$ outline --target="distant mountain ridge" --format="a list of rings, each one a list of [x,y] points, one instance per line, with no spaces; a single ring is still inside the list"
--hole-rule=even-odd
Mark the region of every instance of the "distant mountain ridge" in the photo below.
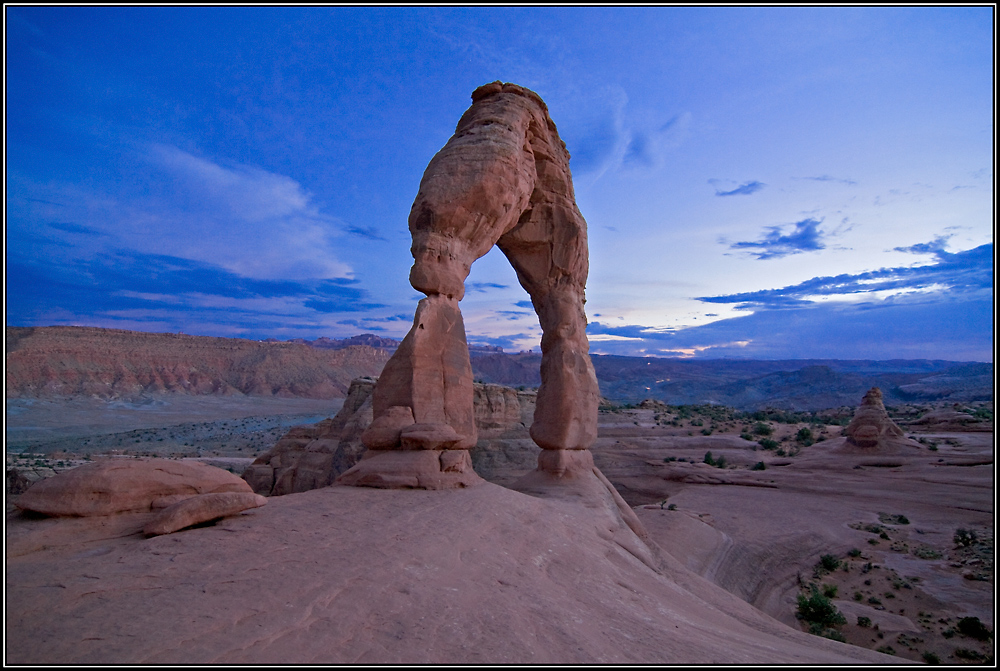
[[[6,327],[6,397],[95,396],[100,398],[131,397],[151,392],[320,398],[342,398],[355,377],[377,375],[400,342],[368,333],[341,340],[322,338],[312,341],[261,341],[176,334],[161,334],[88,327]],[[673,405],[713,403],[748,410],[768,407],[793,410],[815,410],[856,405],[872,385],[881,387],[886,405],[933,402],[993,401],[994,364],[927,360],[863,361],[823,360],[695,360],[592,355],[602,394],[612,401],[636,403],[650,397]],[[539,353],[508,354],[490,346],[471,346],[474,376],[483,382],[532,387],[539,385]]]

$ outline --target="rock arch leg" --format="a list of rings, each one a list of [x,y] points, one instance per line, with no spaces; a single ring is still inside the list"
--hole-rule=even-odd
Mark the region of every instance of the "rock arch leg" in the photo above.
[[[337,479],[341,483],[380,486],[463,486],[476,478],[466,451],[476,444],[471,369],[459,302],[472,263],[498,244],[513,265],[523,287],[529,292],[542,327],[542,379],[531,436],[544,449],[539,467],[556,473],[567,464],[566,450],[586,450],[596,438],[598,391],[585,332],[584,293],[588,269],[586,224],[575,203],[569,167],[569,156],[539,96],[516,85],[495,83],[477,89],[452,138],[427,166],[409,217],[414,263],[409,276],[412,286],[428,296],[419,302],[412,328],[385,367],[373,395],[374,422],[361,438],[369,451],[362,461]]]

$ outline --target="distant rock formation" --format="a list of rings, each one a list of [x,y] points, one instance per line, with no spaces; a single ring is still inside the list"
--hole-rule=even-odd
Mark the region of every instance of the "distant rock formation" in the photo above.
[[[970,410],[966,411],[956,404],[954,408],[943,408],[932,410],[910,423],[916,426],[920,426],[923,430],[971,432],[993,432],[992,410],[979,409],[979,414],[972,414],[976,411]]]
[[[315,424],[293,427],[267,452],[259,456],[244,472],[243,477],[256,493],[270,496],[276,496],[306,491],[330,485],[336,477],[359,462],[365,450],[360,438],[373,421],[372,394],[377,381],[369,377],[353,380],[347,399],[335,417]],[[481,475],[491,480],[494,475],[505,475],[510,466],[523,467],[526,458],[535,459],[537,450],[525,450],[522,446],[510,445],[511,440],[528,438],[527,430],[534,408],[535,391],[519,391],[499,385],[475,383],[473,387],[473,414],[480,440],[472,450],[471,457]]]
[[[82,327],[49,327],[29,328],[7,327],[6,397],[63,397],[132,398],[151,393],[176,393],[194,395],[234,395],[296,397],[323,399],[345,397],[351,380],[362,375],[378,375],[390,355],[388,350],[364,346],[352,346],[335,350],[318,349],[291,343],[268,343],[260,341]]]
[[[460,119],[455,134],[429,164],[408,217],[414,263],[410,273],[410,284],[427,296],[418,304],[412,328],[383,370],[373,398],[374,421],[361,437],[369,451],[361,462],[338,478],[341,484],[383,487],[461,487],[477,483],[467,451],[478,442],[473,405],[473,375],[459,302],[465,295],[464,283],[472,263],[497,245],[514,267],[522,287],[529,293],[543,331],[541,378],[530,436],[548,455],[539,456],[539,469],[562,475],[569,463],[587,464],[560,454],[570,450],[587,450],[596,438],[599,392],[585,331],[584,292],[589,267],[586,224],[576,205],[567,151],[539,95],[517,85],[496,82],[479,87],[472,95],[473,104]]]
[[[905,447],[914,447],[919,449],[919,444],[905,438],[903,430],[892,421],[885,408],[881,391],[878,387],[873,387],[865,395],[855,413],[853,419],[843,432],[846,439],[846,447],[857,453],[857,448],[866,453],[877,453],[896,452]]]
[[[106,459],[77,467],[35,483],[13,503],[17,508],[51,516],[102,516],[125,512],[146,512],[167,507],[188,498],[208,493],[253,493],[247,483],[232,473],[200,462],[159,459]]]

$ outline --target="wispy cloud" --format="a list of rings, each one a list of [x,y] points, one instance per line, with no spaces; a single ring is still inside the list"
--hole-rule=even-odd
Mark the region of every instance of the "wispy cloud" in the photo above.
[[[759,241],[734,242],[730,245],[730,249],[743,250],[759,250],[750,252],[760,260],[783,257],[788,255],[811,251],[817,251],[825,248],[824,235],[819,229],[821,221],[810,218],[792,224],[793,230],[785,234],[785,226],[770,226],[765,228],[766,232]]]
[[[937,236],[932,242],[915,244],[908,247],[896,247],[892,249],[895,251],[918,254],[933,254],[939,258],[943,258],[947,256],[945,249],[947,242],[952,236],[949,235],[945,236]]]
[[[742,184],[730,190],[722,190],[716,187],[715,191],[715,195],[721,197],[739,195],[750,195],[759,191],[767,185],[758,181],[751,181]],[[709,183],[714,185],[722,180],[711,179]]]
[[[508,288],[508,285],[492,282],[467,282],[465,285],[467,294],[469,292],[485,293],[491,289],[504,289]]]
[[[219,266],[183,258],[119,251],[71,260],[55,266],[17,257],[8,260],[8,320],[22,325],[63,323],[57,315],[85,315],[88,323],[100,323],[104,320],[127,319],[137,323],[153,322],[175,328],[197,319],[207,323],[238,325],[260,329],[263,323],[280,323],[307,328],[323,321],[322,316],[331,313],[355,313],[381,309],[386,306],[372,300],[357,281],[341,278],[314,280],[254,279],[233,273]]]
[[[773,309],[804,306],[815,302],[818,297],[872,295],[878,292],[899,293],[934,290],[939,295],[993,289],[992,243],[969,250],[952,254],[940,250],[936,251],[938,262],[930,265],[913,267],[885,268],[863,273],[814,278],[798,284],[777,289],[709,297],[698,297],[700,301],[711,303],[740,304],[740,309]]]
[[[822,176],[806,177],[804,179],[823,182],[834,182],[852,186],[856,185],[859,183],[853,179],[845,178],[839,178],[828,175],[820,175]]]
[[[375,241],[386,241],[387,239],[380,234],[376,228],[372,227],[348,226],[345,230],[349,234]]]
[[[70,233],[92,236],[103,236],[107,234],[89,227],[69,222],[48,222],[47,225],[58,230]]]

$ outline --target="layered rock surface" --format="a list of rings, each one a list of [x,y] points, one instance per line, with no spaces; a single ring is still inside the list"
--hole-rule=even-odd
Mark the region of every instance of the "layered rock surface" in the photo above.
[[[919,444],[914,441],[906,439],[903,430],[891,420],[885,408],[881,391],[878,387],[873,387],[866,393],[851,422],[843,431],[847,441],[842,449],[854,452],[861,451],[873,453],[895,453],[908,448],[920,448]]]
[[[541,499],[490,485],[440,492],[332,487],[269,500],[267,505],[207,527],[147,539],[139,532],[153,513],[72,520],[7,520],[6,662],[10,664],[471,663],[843,664],[892,662],[894,658],[792,630],[691,572],[666,553],[657,572],[635,555],[650,553],[617,541],[629,529],[607,514],[569,500]]]
[[[151,333],[84,327],[59,327],[27,328],[7,327],[6,378],[6,397],[91,396],[101,398],[129,398],[152,392],[167,392],[197,395],[236,395],[294,397],[325,399],[344,398],[351,380],[362,375],[378,375],[389,356],[388,351],[363,345],[334,350],[318,349],[295,343],[270,343],[248,340]]]
[[[316,424],[294,427],[267,452],[256,459],[244,473],[243,477],[258,494],[274,496],[306,491],[331,484],[336,477],[359,462],[365,450],[361,440],[373,419],[372,396],[376,380],[372,378],[359,378],[352,382],[347,399],[336,416]],[[511,467],[525,471],[534,467],[538,450],[531,443],[527,431],[534,409],[534,391],[519,391],[499,385],[475,383],[473,387],[473,412],[479,440],[471,452],[471,461],[456,457],[463,466],[467,464],[486,479],[506,482]],[[428,476],[427,463],[421,468],[417,462],[421,457],[410,457],[413,467]],[[392,472],[397,473],[405,467],[401,464],[393,467]]]
[[[201,463],[161,459],[107,459],[77,467],[35,483],[16,500],[15,504],[19,509],[52,516],[103,516],[126,512],[145,512],[170,505],[184,499],[208,493],[253,493],[246,482],[230,472]]]

